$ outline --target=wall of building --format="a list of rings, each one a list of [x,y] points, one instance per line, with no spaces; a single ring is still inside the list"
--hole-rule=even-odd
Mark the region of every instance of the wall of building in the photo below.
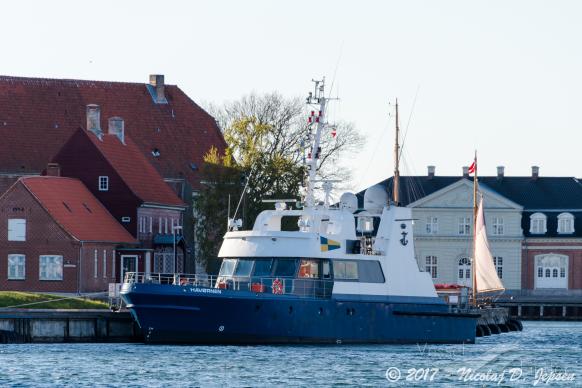
[[[46,292],[76,292],[78,287],[77,269],[80,245],[58,225],[21,184],[15,184],[0,200],[0,288],[4,290]],[[63,280],[39,280],[39,255],[63,255]],[[8,280],[8,254],[25,254],[25,280]],[[9,218],[26,218],[26,241],[8,241],[8,222]]]
[[[563,239],[551,239],[529,238],[524,241],[522,251],[522,277],[523,289],[530,290],[536,289],[536,280],[537,274],[536,257],[549,254],[556,255],[562,255],[567,257],[567,289],[572,290],[578,290],[582,289],[582,239]],[[557,290],[538,288],[536,292],[546,292],[551,293]]]
[[[120,224],[126,228],[132,236],[137,237],[137,208],[141,205],[141,201],[135,196],[120,177],[84,133],[76,131],[53,160],[61,166],[61,176],[73,177],[81,180],[96,198],[102,203]],[[99,176],[109,176],[109,189],[105,191],[99,191]],[[122,222],[123,217],[129,217],[130,222]],[[92,161],[87,164],[87,160]]]
[[[472,195],[471,187],[457,184],[453,189],[426,197],[426,201],[411,205],[415,224],[414,228],[415,238],[415,252],[419,268],[426,270],[426,256],[437,256],[437,277],[433,279],[435,283],[458,283],[459,261],[462,257],[472,257],[473,241],[473,222]],[[487,230],[492,256],[503,257],[502,273],[502,282],[507,289],[521,289],[521,244],[523,240],[523,235],[521,227],[521,209],[517,208],[494,195],[489,195],[485,192],[484,203]],[[468,235],[461,235],[459,231],[459,221],[460,217],[469,218],[470,230]],[[503,218],[503,234],[495,236],[493,228],[493,218]],[[427,230],[428,218],[437,218],[437,232]]]

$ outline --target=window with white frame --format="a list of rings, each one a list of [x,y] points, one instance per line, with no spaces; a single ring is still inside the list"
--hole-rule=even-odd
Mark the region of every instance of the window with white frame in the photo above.
[[[459,217],[458,234],[461,235],[470,235],[471,231],[471,217]]]
[[[25,255],[19,254],[9,254],[8,257],[8,280],[25,280]]]
[[[149,233],[151,234],[153,231],[153,220],[151,216],[149,218]]]
[[[429,273],[430,273],[432,278],[437,278],[438,274],[437,269],[437,257],[433,255],[429,255],[431,256],[426,256],[425,267],[425,271]]]
[[[438,232],[438,218],[436,217],[427,217],[426,224],[426,233],[429,234],[437,234]]]
[[[163,218],[159,217],[158,222],[158,233],[161,234],[162,234],[162,219]]]
[[[109,177],[107,176],[99,176],[98,183],[99,191],[108,191],[109,189]]]
[[[574,233],[574,216],[570,213],[562,213],[558,215],[558,227],[557,232],[561,234],[569,234]]]
[[[39,258],[39,280],[63,280],[63,257],[55,255],[41,255]]]
[[[98,251],[96,248],[94,251],[94,278],[97,278],[98,276]]]
[[[492,220],[492,235],[503,235],[504,233],[504,219],[501,217],[493,217]]]
[[[8,219],[8,241],[26,241],[26,219]]]
[[[503,258],[498,256],[494,256],[493,258],[493,262],[497,272],[498,277],[501,279],[503,278]]]
[[[530,233],[535,234],[543,234],[547,232],[547,218],[545,214],[541,213],[535,213],[530,216]]]
[[[106,250],[103,250],[103,278],[106,278],[107,270],[107,255]]]

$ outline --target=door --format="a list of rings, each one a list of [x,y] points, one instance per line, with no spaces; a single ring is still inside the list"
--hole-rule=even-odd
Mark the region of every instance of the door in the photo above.
[[[138,256],[136,255],[122,255],[121,258],[121,281],[123,281],[126,273],[129,272],[137,272],[138,268]]]
[[[472,287],[471,266],[471,259],[467,257],[463,257],[459,259],[458,266],[458,277],[457,284],[469,287]]]

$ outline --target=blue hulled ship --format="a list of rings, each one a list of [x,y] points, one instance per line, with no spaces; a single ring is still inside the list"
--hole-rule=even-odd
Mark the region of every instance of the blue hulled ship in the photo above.
[[[324,181],[325,201],[317,202],[314,192],[321,134],[328,128],[325,118],[326,100],[322,81],[307,100],[320,110],[310,112],[310,149],[306,160],[308,174],[301,209],[288,208],[289,201],[275,201],[275,209],[261,212],[250,231],[237,231],[237,223],[231,219],[219,253],[222,263],[218,276],[173,274],[128,273],[120,294],[139,325],[148,343],[206,343],[229,344],[287,343],[474,343],[478,314],[450,306],[438,297],[429,274],[420,270],[415,260],[411,209],[398,206],[397,197],[390,201],[383,187],[373,186],[364,193],[364,207],[359,209],[356,195],[345,192],[336,206],[328,202],[331,184]],[[281,230],[291,222],[298,224],[296,231]]]

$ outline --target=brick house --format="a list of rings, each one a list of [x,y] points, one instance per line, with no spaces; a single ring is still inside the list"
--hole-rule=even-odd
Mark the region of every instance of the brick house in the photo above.
[[[106,291],[109,283],[119,277],[118,249],[134,246],[138,243],[111,215],[79,180],[59,177],[22,177],[0,197],[0,281],[0,289],[19,291],[81,293]]]
[[[91,104],[87,106],[87,131],[81,128],[77,129],[52,160],[52,169],[58,169],[59,175],[77,178],[82,181],[91,192],[109,211],[113,216],[129,233],[140,241],[140,248],[123,251],[122,266],[129,266],[126,270],[134,270],[172,273],[176,271],[184,273],[184,253],[186,249],[182,231],[186,206],[141,152],[132,138],[125,134],[124,121],[121,117],[109,118],[107,131],[101,129],[100,106]],[[49,167],[46,174],[52,174]]]
[[[582,183],[574,177],[543,177],[539,175],[539,168],[534,166],[531,176],[505,176],[503,167],[499,166],[495,176],[479,176],[480,188],[484,196],[487,231],[496,269],[506,288],[505,296],[538,297],[564,296],[577,297],[582,296]],[[435,283],[455,283],[468,285],[470,281],[473,219],[472,210],[472,179],[464,166],[462,176],[438,176],[430,165],[426,176],[402,176],[400,183],[402,204],[411,208],[415,219],[415,248],[419,267],[431,273]],[[379,183],[391,191],[392,178]]]
[[[86,105],[92,103],[100,105],[102,117],[124,117],[126,132],[143,155],[169,184],[188,207],[184,214],[183,231],[188,254],[185,271],[194,272],[194,240],[192,202],[193,193],[201,188],[199,170],[205,153],[213,146],[223,153],[226,144],[214,119],[182,91],[178,86],[165,84],[164,75],[151,75],[148,83],[139,83],[48,79],[0,76],[0,183],[0,195],[21,176],[40,175],[46,166],[79,127],[84,127],[86,122]]]

